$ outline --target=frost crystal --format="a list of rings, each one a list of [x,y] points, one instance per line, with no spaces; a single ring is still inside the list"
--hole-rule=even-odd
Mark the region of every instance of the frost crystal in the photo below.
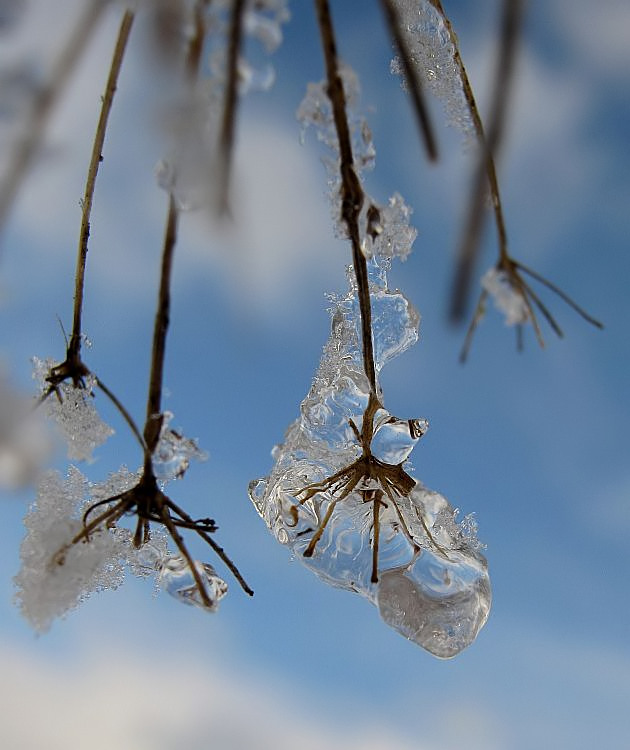
[[[331,585],[357,592],[377,606],[384,622],[440,658],[452,657],[472,642],[487,619],[491,598],[487,566],[470,519],[458,525],[453,509],[443,496],[424,487],[402,469],[419,438],[426,432],[429,423],[424,419],[406,420],[394,417],[382,405],[382,394],[374,414],[370,458],[366,458],[358,438],[370,399],[370,388],[362,366],[359,308],[352,274],[349,292],[343,298],[331,298],[332,331],[311,389],[301,405],[299,418],[288,428],[284,443],[273,450],[274,465],[270,476],[250,483],[250,498],[271,532],[305,565]],[[417,341],[419,316],[401,292],[388,290],[386,277],[387,261],[372,259],[368,264],[373,320],[373,336],[376,371]]]
[[[182,477],[188,468],[191,459],[202,461],[207,460],[207,454],[200,450],[195,440],[187,438],[169,426],[174,414],[168,411],[163,413],[163,419],[159,441],[153,453],[153,470],[156,478],[160,481],[164,482]]]
[[[87,541],[71,544],[72,540],[83,528],[81,518],[92,493],[92,498],[109,497],[112,487],[121,491],[133,481],[133,476],[123,470],[109,479],[106,487],[91,486],[78,469],[71,467],[65,481],[58,472],[50,471],[42,476],[38,487],[36,500],[25,517],[26,535],[21,546],[22,567],[14,579],[17,588],[16,599],[25,617],[38,632],[45,632],[54,618],[63,616],[87,598],[94,591],[117,588],[123,581],[125,563],[135,557],[136,552],[131,543],[131,533],[123,528],[101,529],[92,533]]]
[[[91,461],[94,449],[114,434],[114,430],[100,418],[93,404],[93,392],[96,382],[95,376],[89,375],[84,380],[84,387],[75,387],[72,383],[64,382],[58,386],[58,394],[53,392],[44,400],[42,407],[47,415],[54,420],[59,432],[68,445],[68,459],[76,461]],[[51,360],[41,360],[35,357],[32,359],[34,367],[34,377],[38,383],[40,394],[44,394],[50,385],[45,381],[55,363]]]
[[[443,101],[449,123],[462,130],[467,140],[474,140],[475,136],[474,126],[466,100],[460,71],[456,58],[456,49],[452,41],[451,36],[442,16],[430,0],[393,0],[400,15],[400,24],[418,74],[429,90],[437,97]],[[407,88],[400,59],[396,57],[391,62],[391,72],[403,78],[403,87]]]
[[[504,271],[493,267],[484,274],[481,281],[482,286],[492,298],[497,309],[505,315],[505,322],[508,326],[526,323],[529,319],[529,312],[526,301],[522,293],[514,287],[513,283]]]

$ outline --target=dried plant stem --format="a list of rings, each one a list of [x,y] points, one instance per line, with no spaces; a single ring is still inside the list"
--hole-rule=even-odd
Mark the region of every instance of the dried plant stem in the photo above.
[[[170,285],[173,257],[177,237],[178,211],[172,194],[169,198],[168,212],[162,254],[160,282],[154,328],[144,436],[146,445],[145,470],[147,462],[150,467],[151,456],[158,442],[162,423],[161,406],[166,337],[169,325],[170,305]]]
[[[121,67],[135,14],[126,10],[121,22],[104,94],[98,123],[94,139],[82,205],[82,213],[76,269],[75,282],[73,326],[69,347],[72,352],[78,354],[81,347],[81,324],[84,289],[84,282],[90,230],[90,221],[95,185],[99,167],[102,160],[102,151],[110,113]]]
[[[64,90],[95,30],[106,5],[102,0],[92,0],[87,6],[56,63],[53,67],[49,82],[35,96],[29,121],[25,128],[23,137],[11,150],[12,157],[9,166],[0,186],[0,228],[4,225],[22,182],[41,143],[50,115]]]
[[[435,161],[438,156],[436,141],[425,100],[421,80],[413,63],[408,46],[401,27],[400,15],[393,0],[380,0],[391,36],[396,46],[401,61],[416,115],[419,129],[422,136],[429,159]]]
[[[218,209],[220,214],[229,214],[229,194],[236,123],[236,114],[238,102],[238,86],[239,74],[238,65],[240,50],[242,42],[243,18],[246,5],[244,0],[233,0],[228,49],[227,54],[227,80],[224,98],[223,116],[219,138],[219,198]]]
[[[455,61],[458,66],[463,89],[477,134],[481,153],[474,179],[470,202],[459,252],[451,300],[451,319],[460,320],[465,313],[472,275],[484,221],[484,202],[486,194],[486,180],[489,185],[498,237],[500,263],[508,258],[507,239],[494,160],[503,134],[509,86],[511,82],[515,59],[516,44],[523,6],[523,0],[504,0],[503,5],[499,54],[495,70],[495,78],[488,130],[485,136],[482,123],[459,51],[456,37],[449,20],[444,13],[440,0],[429,0],[443,17],[455,49]]]
[[[357,282],[362,334],[362,348],[364,369],[370,384],[371,395],[376,399],[377,395],[376,377],[373,351],[371,309],[367,264],[360,245],[359,216],[365,196],[355,169],[346,106],[346,98],[340,72],[334,30],[328,0],[315,0],[328,84],[327,93],[332,105],[334,121],[339,145],[342,207],[341,212],[351,242],[353,266]]]

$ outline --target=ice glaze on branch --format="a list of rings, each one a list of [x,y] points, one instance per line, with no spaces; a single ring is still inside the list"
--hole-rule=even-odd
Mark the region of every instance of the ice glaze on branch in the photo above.
[[[370,383],[372,395],[376,399],[377,389],[373,350],[371,308],[366,258],[361,251],[359,224],[359,215],[365,199],[365,195],[356,172],[354,164],[343,83],[340,73],[333,25],[328,0],[315,0],[328,83],[327,92],[332,105],[334,121],[339,144],[342,206],[341,211],[352,247],[353,267],[357,282],[361,319],[363,360],[365,373]]]
[[[437,160],[438,154],[435,136],[430,120],[428,109],[425,102],[421,80],[413,63],[408,45],[402,30],[400,14],[393,0],[380,0],[390,33],[398,51],[415,110],[420,132],[423,138],[429,159],[433,161]]]

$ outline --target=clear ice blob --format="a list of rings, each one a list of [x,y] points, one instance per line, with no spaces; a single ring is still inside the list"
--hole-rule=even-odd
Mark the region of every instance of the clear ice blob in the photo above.
[[[215,570],[210,564],[195,560],[194,564],[204,586],[209,600],[209,604],[202,599],[193,574],[186,560],[181,556],[168,556],[162,563],[158,580],[159,585],[175,598],[186,604],[196,606],[206,611],[213,612],[217,610],[219,601],[226,595],[228,588],[227,583],[217,575]]]
[[[476,524],[469,515],[458,524],[457,513],[443,496],[426,488],[404,469],[415,445],[429,427],[426,419],[402,419],[392,415],[383,405],[382,393],[372,394],[362,366],[359,308],[353,276],[349,273],[350,291],[340,298],[331,297],[332,331],[310,390],[302,404],[299,417],[287,430],[284,443],[274,448],[271,475],[251,482],[248,494],[276,540],[290,549],[295,558],[328,584],[360,594],[377,606],[384,621],[397,631],[440,658],[452,657],[472,642],[488,617],[491,597],[487,565],[476,537]],[[389,261],[375,256],[368,263],[373,319],[373,334],[376,371],[417,341],[419,316],[401,292],[388,289],[386,274]],[[368,450],[364,446],[365,435],[372,438]],[[365,418],[372,419],[371,429],[362,423]]]

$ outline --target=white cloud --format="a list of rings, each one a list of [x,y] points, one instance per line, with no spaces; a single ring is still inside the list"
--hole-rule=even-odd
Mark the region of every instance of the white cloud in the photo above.
[[[377,716],[367,722],[349,717],[342,728],[318,713],[316,718],[307,707],[307,684],[291,690],[275,685],[272,679],[243,674],[228,673],[197,654],[165,651],[156,658],[136,651],[121,651],[118,645],[104,643],[99,637],[99,647],[89,655],[64,663],[38,658],[5,642],[0,647],[3,675],[0,697],[3,707],[3,719],[0,725],[0,746],[23,750],[113,750],[206,750],[211,747],[215,750],[319,750],[324,747],[334,750],[428,750],[428,745],[408,742]]]

